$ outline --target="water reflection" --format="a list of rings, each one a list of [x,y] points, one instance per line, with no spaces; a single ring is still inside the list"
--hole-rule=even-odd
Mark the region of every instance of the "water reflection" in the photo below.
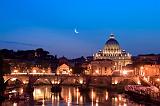
[[[13,106],[17,106],[17,103],[13,103]]]
[[[14,102],[16,101],[6,101],[2,103],[2,106],[32,106],[36,105],[41,106],[73,106],[77,105],[82,106],[119,106],[143,106],[141,105],[129,100],[125,95],[108,92],[106,89],[90,89],[92,90],[88,93],[81,93],[79,92],[77,87],[66,87],[68,86],[62,87],[62,92],[60,93],[51,93],[50,89],[52,88],[49,86],[37,86],[37,88],[36,86],[32,95],[28,95],[27,99],[22,101]],[[21,95],[23,91],[22,89],[18,89]]]

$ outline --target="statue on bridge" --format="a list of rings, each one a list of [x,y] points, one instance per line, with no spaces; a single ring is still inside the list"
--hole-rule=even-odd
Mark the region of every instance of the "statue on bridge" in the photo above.
[[[37,79],[33,77],[29,77],[29,81],[26,87],[24,87],[24,91],[25,93],[32,94],[34,90],[34,86],[33,85],[34,83]]]
[[[91,77],[87,76],[85,76],[86,82],[84,83],[85,82],[81,83],[80,87],[78,87],[80,92],[82,93],[86,93],[90,91],[89,86],[89,85],[91,82]]]
[[[51,90],[52,93],[60,93],[62,89],[63,88],[59,85],[61,84],[54,84],[56,85],[52,85]]]
[[[52,82],[51,83],[52,85],[51,90],[52,93],[60,93],[62,89],[61,85],[62,83],[65,79],[61,79],[60,81],[54,84],[52,84]],[[58,77],[57,78],[58,80]]]

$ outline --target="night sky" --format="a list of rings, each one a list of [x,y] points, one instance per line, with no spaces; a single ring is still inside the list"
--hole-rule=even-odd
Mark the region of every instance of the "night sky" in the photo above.
[[[91,55],[96,52],[100,49],[102,49],[105,43],[108,38],[110,33],[114,33],[116,37],[122,48],[134,55],[146,53],[160,53],[160,0],[0,0],[0,49],[6,48],[15,50],[20,49],[26,50],[27,49],[33,49],[41,47],[49,51],[53,54],[57,54],[59,56],[64,56],[72,58]],[[75,27],[79,33],[79,34],[74,33]]]

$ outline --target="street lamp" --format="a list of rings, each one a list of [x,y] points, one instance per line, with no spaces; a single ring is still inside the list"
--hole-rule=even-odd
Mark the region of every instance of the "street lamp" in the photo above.
[[[83,79],[80,79],[79,83],[80,81],[80,84],[83,84]]]
[[[99,70],[97,70],[95,71],[96,75],[99,75]]]
[[[43,73],[45,73],[45,70],[42,70]]]
[[[125,70],[123,70],[122,74],[125,75],[127,75],[129,73]]]
[[[16,81],[17,78],[12,78],[11,81]]]
[[[158,77],[157,79],[155,80],[159,82],[160,80]]]
[[[34,70],[31,72],[35,73],[38,71]]]
[[[18,69],[17,71],[16,69],[12,72],[17,73],[18,73]]]

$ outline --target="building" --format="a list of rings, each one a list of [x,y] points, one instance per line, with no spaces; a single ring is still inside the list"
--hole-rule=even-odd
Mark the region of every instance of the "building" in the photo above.
[[[160,75],[160,54],[140,54],[142,55],[134,56],[132,59],[133,64],[132,65],[134,69],[135,73],[135,75],[149,76]]]
[[[139,71],[139,75],[144,76],[153,76],[160,75],[160,64],[156,64],[152,65],[150,64],[146,64],[142,66],[141,66]]]
[[[57,69],[56,74],[59,75],[71,75],[72,74],[72,70],[68,65],[64,64],[60,65]]]
[[[78,67],[76,66],[81,67],[83,66],[81,65],[87,61],[82,55],[82,57],[69,60],[69,65],[70,63],[71,67]]]
[[[95,76],[100,75],[100,76],[107,75],[105,76],[112,75],[112,73],[114,69],[113,70],[114,66],[114,62],[112,60],[104,59],[99,59],[95,60],[90,63],[91,65],[91,70],[90,74]]]
[[[86,75],[92,75],[92,71],[91,68],[92,70],[91,62],[86,61],[86,62],[83,63],[81,67],[85,70],[84,71],[83,73]]]
[[[142,54],[140,55],[139,55],[133,58],[133,63],[144,64],[160,64],[160,54]]]
[[[44,68],[37,67],[33,66],[34,67],[30,67],[30,69],[27,69],[27,68],[24,70],[21,69],[23,68],[15,67],[11,67],[11,74],[51,74],[51,68],[50,67]]]
[[[121,48],[117,40],[116,40],[114,35],[112,34],[111,34],[108,41],[106,42],[104,48],[94,55],[94,60],[101,59],[107,59],[111,60],[115,62],[115,69],[118,70],[122,70],[122,67],[128,65],[126,64],[130,64],[132,63],[131,58],[131,54],[130,54],[124,50],[122,49]]]

